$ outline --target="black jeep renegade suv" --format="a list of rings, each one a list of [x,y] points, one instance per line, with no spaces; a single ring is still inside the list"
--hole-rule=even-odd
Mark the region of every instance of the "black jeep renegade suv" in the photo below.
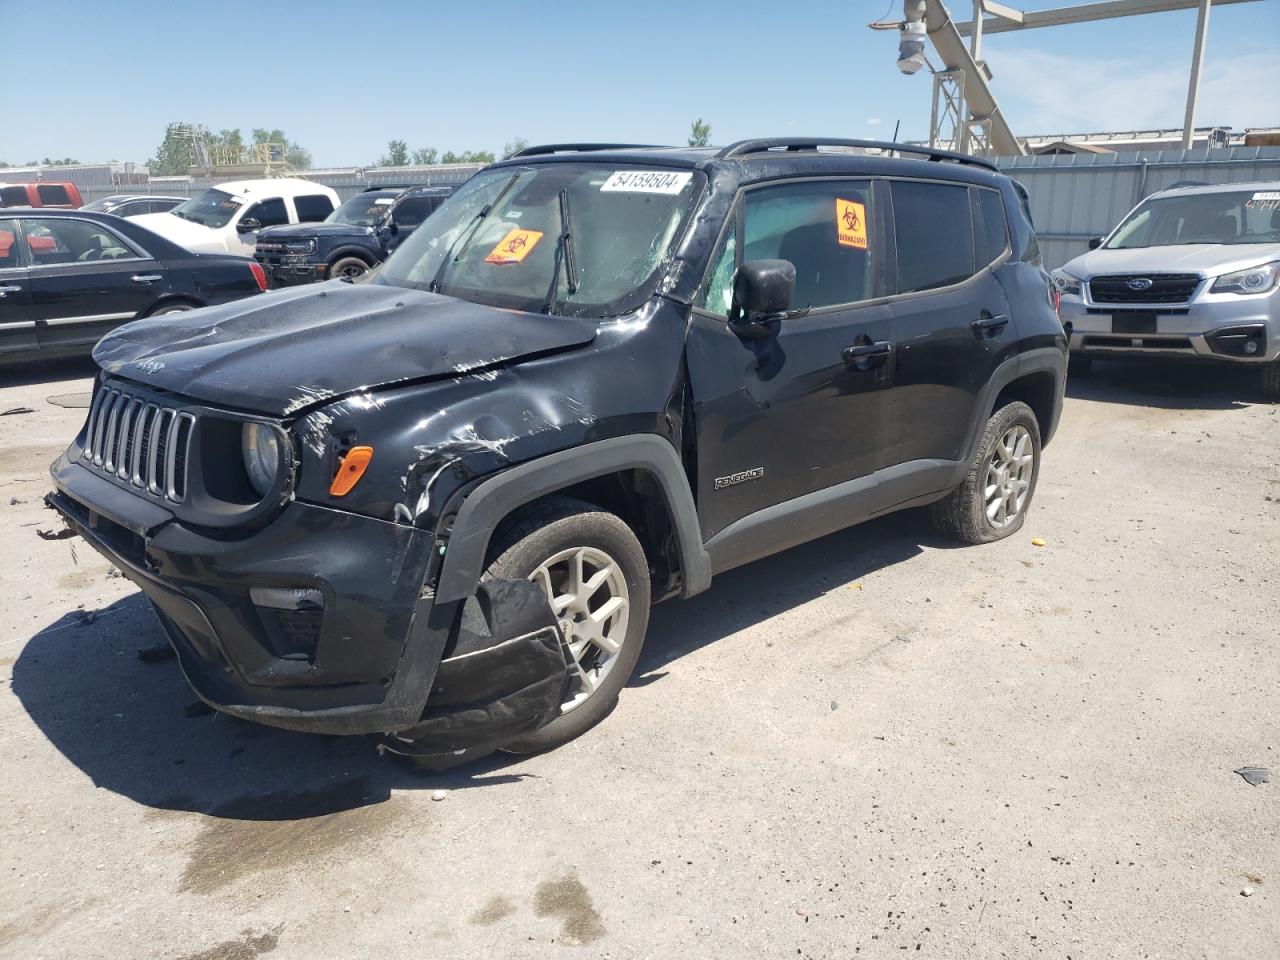
[[[407,188],[385,189],[371,188],[347,200],[320,223],[309,222],[265,228],[258,233],[254,256],[266,273],[273,287],[315,282],[330,279],[352,279],[361,276],[380,263],[444,202],[455,188],[450,186],[422,186]]]
[[[580,734],[607,714],[639,658],[652,602],[707,590],[714,574],[889,511],[927,504],[940,531],[970,544],[994,541],[1020,529],[1035,490],[1041,454],[1059,419],[1068,348],[1018,186],[982,160],[886,143],[777,139],[706,149],[563,146],[528,149],[473,176],[363,285],[335,281],[120,328],[95,349],[101,376],[85,427],[53,468],[52,505],[150,597],[191,684],[214,707],[241,717],[300,730],[379,734],[390,749],[427,756],[544,749]]]

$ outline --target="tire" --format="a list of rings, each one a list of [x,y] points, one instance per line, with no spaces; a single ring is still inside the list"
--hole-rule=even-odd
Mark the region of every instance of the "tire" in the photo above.
[[[1262,389],[1265,398],[1272,402],[1280,403],[1280,357],[1267,364],[1262,371]]]
[[[613,709],[640,656],[648,622],[650,602],[649,570],[643,549],[633,532],[620,518],[589,503],[566,497],[552,497],[515,516],[492,544],[484,579],[531,579],[566,597],[572,583],[559,577],[571,575],[572,559],[550,565],[545,578],[538,572],[552,558],[582,550],[584,575],[587,582],[605,570],[601,557],[611,561],[614,569],[587,599],[586,610],[598,612],[625,588],[624,603],[605,619],[600,637],[619,644],[615,654],[589,641],[575,640],[575,620],[582,619],[584,631],[593,629],[582,611],[574,612],[573,607],[556,611],[571,648],[586,666],[558,717],[548,724],[501,747],[511,753],[533,753],[552,749],[577,737],[604,719]],[[586,691],[592,663],[598,668],[598,686]],[[616,618],[625,611],[625,624]]]
[[[359,257],[353,256],[348,256],[340,258],[330,265],[327,275],[327,279],[354,279],[367,273],[370,268],[369,264]]]
[[[157,317],[185,312],[196,309],[196,305],[185,301],[177,301],[163,304],[146,315],[149,317]]]
[[[1071,356],[1069,363],[1069,375],[1080,376],[1088,376],[1092,371],[1093,361],[1091,357],[1081,356]]]
[[[936,530],[949,538],[970,544],[991,543],[1020,531],[1033,497],[1040,467],[1041,438],[1036,417],[1030,408],[1022,402],[1010,402],[996,410],[987,422],[976,454],[963,483],[944,498],[931,505],[931,520]],[[1016,460],[1010,460],[1003,442],[1011,439]],[[1027,447],[1030,451],[1031,461],[1024,461]],[[1018,444],[1023,444],[1023,453],[1017,454]],[[1015,461],[1018,469],[1012,471],[1008,468]],[[1003,501],[1005,509],[1001,511],[998,503]],[[988,490],[992,491],[989,503]]]

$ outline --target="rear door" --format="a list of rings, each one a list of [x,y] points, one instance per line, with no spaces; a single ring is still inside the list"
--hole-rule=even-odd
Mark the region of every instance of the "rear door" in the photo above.
[[[37,216],[20,219],[30,258],[30,286],[37,337],[42,348],[91,345],[116,326],[146,312],[169,288],[168,269],[144,250],[104,224],[88,219]]]
[[[32,311],[28,271],[26,267],[26,257],[16,219],[0,219],[0,355],[33,351],[38,345]]]
[[[1016,334],[1005,295],[991,268],[1008,256],[1007,230],[998,192],[954,182],[888,180],[895,277],[894,330],[898,356],[892,435],[886,451],[888,465],[925,460],[963,460],[969,431],[977,415],[977,397],[999,363],[1016,352]],[[1001,213],[986,230],[982,194],[990,193]]]

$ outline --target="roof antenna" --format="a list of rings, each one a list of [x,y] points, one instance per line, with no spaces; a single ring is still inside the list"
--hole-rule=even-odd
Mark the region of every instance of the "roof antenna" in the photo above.
[[[900,123],[900,119],[895,122],[895,127],[892,139],[892,142],[896,143],[899,133]]]

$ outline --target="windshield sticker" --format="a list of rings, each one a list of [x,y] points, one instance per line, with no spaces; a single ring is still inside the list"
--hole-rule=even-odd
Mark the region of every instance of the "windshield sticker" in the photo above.
[[[1264,191],[1254,193],[1249,201],[1246,202],[1246,207],[1252,209],[1280,209],[1280,191]]]
[[[692,179],[692,172],[628,171],[615,171],[600,188],[601,192],[647,193],[673,195],[679,194]]]
[[[374,200],[374,204],[378,206],[390,205],[394,202],[392,198],[380,198]]]
[[[539,231],[527,230],[516,228],[511,230],[505,235],[485,258],[485,262],[496,264],[509,264],[521,262],[532,250],[544,234]]]
[[[864,204],[860,202],[836,198],[837,239],[839,244],[865,250],[868,245],[865,210]]]

